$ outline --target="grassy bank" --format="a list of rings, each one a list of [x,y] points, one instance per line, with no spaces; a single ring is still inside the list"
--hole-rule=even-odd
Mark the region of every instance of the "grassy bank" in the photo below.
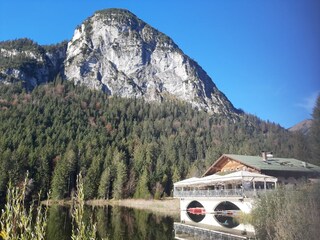
[[[101,199],[91,200],[86,201],[86,204],[92,206],[104,206],[108,205],[115,206],[120,206],[139,209],[144,210],[150,211],[158,214],[176,217],[180,212],[179,199],[167,198],[164,200],[157,200],[133,199],[111,200],[105,200]],[[71,205],[73,201],[69,200],[50,200],[48,201],[44,201],[43,204],[54,205]]]
[[[88,205],[95,206],[102,206],[107,205],[118,206],[122,206],[132,208],[136,208],[138,209],[151,211],[160,214],[172,216],[177,216],[180,212],[179,199],[168,198],[164,200],[154,200],[134,199],[112,200],[90,200],[86,202]]]

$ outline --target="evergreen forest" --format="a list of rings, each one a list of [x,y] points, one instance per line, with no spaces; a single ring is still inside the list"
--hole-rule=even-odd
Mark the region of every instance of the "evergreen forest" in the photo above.
[[[172,195],[173,183],[188,177],[199,176],[224,153],[259,155],[261,151],[272,151],[277,157],[292,157],[306,161],[311,161],[311,154],[306,136],[299,133],[291,133],[277,124],[264,121],[253,115],[243,113],[238,115],[228,116],[209,115],[208,113],[194,109],[190,105],[174,100],[168,100],[161,103],[146,102],[142,99],[127,99],[108,95],[63,81],[59,77],[53,82],[39,86],[30,92],[26,91],[20,84],[0,85],[0,198],[3,202],[9,181],[17,184],[22,183],[28,171],[30,180],[28,186],[31,196],[36,196],[41,189],[43,199],[49,190],[53,199],[69,198],[76,188],[76,176],[80,171],[83,175],[85,199],[158,198]]]

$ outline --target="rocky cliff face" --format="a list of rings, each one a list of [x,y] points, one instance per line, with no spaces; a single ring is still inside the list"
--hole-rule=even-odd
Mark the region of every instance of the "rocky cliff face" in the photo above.
[[[65,76],[77,84],[82,84],[94,89],[99,89],[109,94],[124,97],[142,97],[148,100],[160,101],[166,98],[173,98],[191,103],[194,107],[214,113],[225,114],[236,111],[230,102],[217,88],[205,71],[195,62],[185,55],[171,39],[139,19],[129,11],[117,9],[109,9],[95,13],[75,30],[74,35],[68,46],[65,63]]]
[[[227,115],[237,113],[237,111],[223,93],[219,91],[205,71],[194,61],[184,54],[170,38],[147,24],[128,11],[120,9],[107,9],[96,13],[85,21],[75,30],[73,38],[68,44],[63,43],[52,46],[41,46],[28,39],[0,42],[0,83],[8,84],[17,81],[22,81],[28,89],[32,89],[39,84],[51,81],[59,73],[67,79],[77,84],[85,85],[93,89],[102,90],[108,94],[123,97],[134,97],[143,98],[149,101],[161,101],[165,99],[176,99],[191,103],[194,107],[211,113]]]
[[[32,89],[36,86],[42,83],[45,83],[52,80],[59,73],[63,74],[63,62],[65,58],[66,48],[66,43],[62,43],[54,46],[41,46],[29,39],[19,39],[17,40],[1,42],[0,45],[0,83],[9,84],[13,82],[23,82],[23,83],[27,89]]]

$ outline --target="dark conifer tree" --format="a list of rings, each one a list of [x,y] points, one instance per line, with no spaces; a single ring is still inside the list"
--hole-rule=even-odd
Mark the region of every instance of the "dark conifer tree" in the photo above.
[[[311,147],[312,155],[312,163],[316,164],[316,165],[320,166],[320,94],[317,99],[315,107],[314,107],[312,116],[313,118],[311,127],[310,138]]]

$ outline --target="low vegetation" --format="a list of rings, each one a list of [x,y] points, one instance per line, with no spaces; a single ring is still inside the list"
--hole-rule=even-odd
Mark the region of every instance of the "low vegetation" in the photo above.
[[[293,240],[291,239],[300,240],[315,240],[319,239],[320,231],[319,227],[320,217],[320,184],[315,184],[313,185],[304,185],[293,188],[280,188],[260,198],[256,203],[249,220],[255,228],[257,238],[263,240]]]

